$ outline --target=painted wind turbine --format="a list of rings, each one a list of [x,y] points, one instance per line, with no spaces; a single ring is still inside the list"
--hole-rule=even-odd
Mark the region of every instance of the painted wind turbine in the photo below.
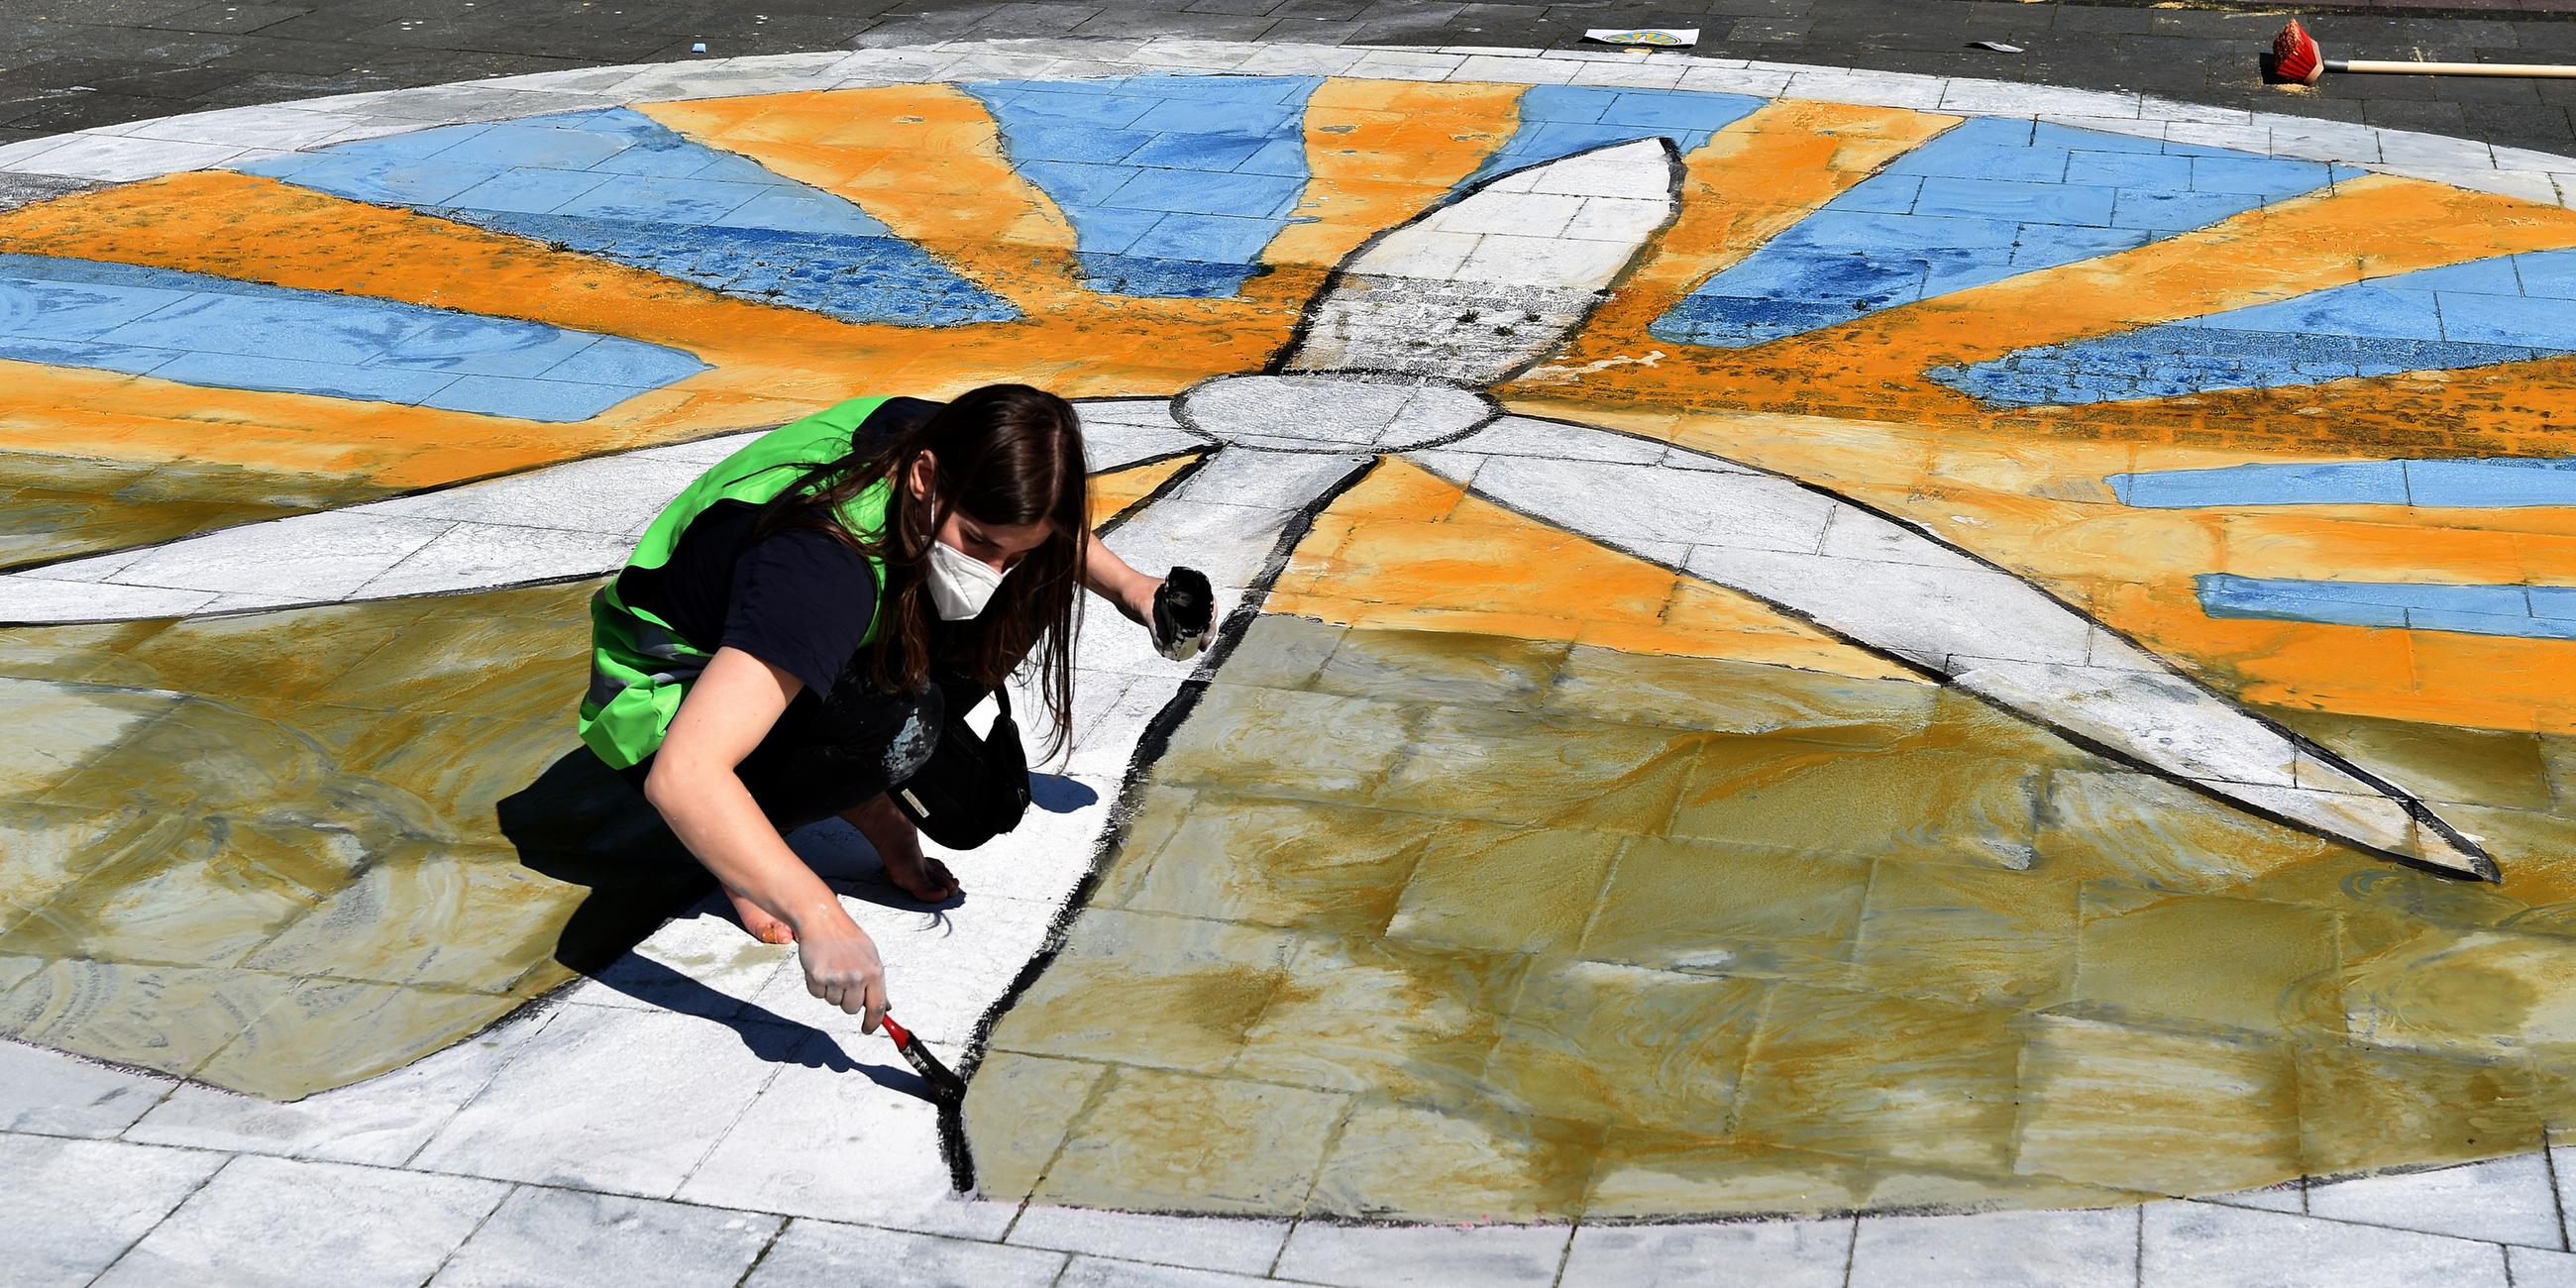
[[[2483,850],[2403,790],[2252,713],[2030,583],[1907,523],[1806,484],[1702,453],[1591,426],[1507,414],[1487,389],[1554,352],[1677,210],[1681,168],[1672,144],[1658,138],[1607,146],[1500,176],[1380,237],[1347,257],[1309,308],[1294,344],[1267,372],[1211,378],[1171,399],[1101,400],[1083,405],[1095,473],[1196,449],[1197,466],[1124,518],[1106,540],[1139,567],[1190,564],[1240,601],[1229,635],[1239,630],[1319,508],[1383,456],[1400,455],[1495,502],[1677,571],[1743,592],[1924,675],[1951,683],[2100,752],[2269,818],[2443,873],[2498,879]],[[619,565],[641,524],[695,475],[751,433],[541,468],[514,476],[0,576],[0,621],[93,621],[394,597],[599,575]],[[1131,631],[1088,631],[1080,642],[1080,665],[1139,677],[1114,718],[1091,731],[1129,749],[1187,679],[1223,663],[1224,645],[1192,667],[1156,658]],[[529,508],[543,507],[549,528],[529,527]]]

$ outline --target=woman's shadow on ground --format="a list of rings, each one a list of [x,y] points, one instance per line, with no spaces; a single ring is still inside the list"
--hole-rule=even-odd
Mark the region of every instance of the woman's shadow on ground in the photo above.
[[[554,957],[563,966],[651,1006],[712,1020],[730,1027],[761,1060],[860,1073],[890,1089],[929,1098],[930,1086],[907,1068],[854,1059],[830,1033],[727,994],[632,949],[671,918],[708,908],[731,915],[713,880],[634,790],[586,749],[576,747],[495,807],[499,827],[524,866],[547,877],[588,891],[559,932]],[[836,890],[891,903],[890,893],[840,879]]]
[[[554,955],[561,965],[646,1004],[723,1023],[740,1035],[747,1048],[764,1060],[859,1073],[890,1089],[933,1099],[930,1086],[906,1067],[856,1060],[829,1033],[723,992],[632,949],[667,921],[698,910],[732,917],[711,876],[685,849],[639,794],[585,748],[576,747],[495,807],[500,830],[529,870],[588,891],[559,933]],[[885,883],[872,853],[853,835],[811,859],[836,892],[943,919],[962,899],[926,906]],[[1031,776],[1032,805],[1047,812],[1071,812],[1095,802],[1098,793],[1074,779],[1042,774]]]

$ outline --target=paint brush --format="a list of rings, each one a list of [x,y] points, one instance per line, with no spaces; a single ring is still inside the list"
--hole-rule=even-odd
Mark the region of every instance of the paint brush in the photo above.
[[[966,1089],[963,1079],[932,1054],[912,1033],[888,1014],[881,1018],[881,1027],[901,1055],[933,1089],[938,1099],[947,1100],[962,1099]]]

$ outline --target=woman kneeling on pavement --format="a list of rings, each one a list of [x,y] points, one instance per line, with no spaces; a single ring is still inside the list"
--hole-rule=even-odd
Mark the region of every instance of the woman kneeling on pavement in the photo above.
[[[875,847],[893,884],[925,903],[953,899],[960,887],[945,864],[924,854],[918,831],[895,797],[937,752],[947,715],[972,710],[1027,660],[1057,746],[1069,735],[1078,585],[1153,630],[1160,579],[1133,570],[1089,532],[1084,448],[1074,408],[1057,396],[1022,385],[992,385],[940,404],[904,397],[857,397],[762,436],[707,471],[660,513],[617,578],[593,597],[593,675],[580,713],[583,742],[632,783],[725,889],[746,930],[768,943],[796,943],[810,993],[877,1026],[889,1006],[878,950],[822,879],[785,844],[784,832],[839,815]],[[1160,632],[1206,638],[1205,597]]]

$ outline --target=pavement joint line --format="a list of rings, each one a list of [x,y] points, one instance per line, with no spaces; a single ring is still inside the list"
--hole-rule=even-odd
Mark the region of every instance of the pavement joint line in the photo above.
[[[2551,1146],[2548,1129],[2544,1127],[2540,1134],[2541,1144],[2540,1148],[2549,1182],[2560,1235],[2561,1250],[2572,1250],[2567,1230],[2567,1220],[2565,1199],[2554,1150]]]
[[[103,1266],[92,1280],[102,1279],[182,1208],[244,1155],[232,1154],[210,1171],[180,1199],[174,1203]]]
[[[2136,1207],[2134,1214],[2133,1288],[2144,1288],[2146,1256],[2145,1239],[2145,1205],[2141,1204]]]
[[[2243,126],[2233,124],[2234,109],[2166,100],[2134,91],[2087,90],[1974,78],[1925,76],[1915,80],[1889,81],[1889,77],[1914,75],[1832,65],[1749,61],[1734,69],[1714,67],[1730,60],[1693,59],[1683,78],[1687,89],[1692,70],[1737,70],[1786,78],[1773,94],[1785,93],[1800,75],[1844,78],[1856,87],[1844,101],[1860,101],[1863,105],[1910,107],[1932,81],[1942,86],[1937,107],[1928,110],[2011,117],[2027,114],[2034,121],[2069,115],[2093,116],[2092,128],[2118,129],[2123,121],[2132,127],[2121,132],[2176,141],[2175,126],[2201,126],[2186,132],[2219,146],[2258,147],[2270,155],[2367,165],[2381,172],[2453,183],[2464,174],[2527,175],[2525,196],[2533,183],[2553,194],[2560,205],[2576,205],[2576,157],[2561,157],[2526,149],[2508,149],[2522,165],[2507,167],[2494,149],[2479,141],[2451,136],[2274,113],[2245,111]],[[803,60],[791,66],[745,68],[753,59],[714,63],[684,61],[637,65],[637,71],[602,90],[587,87],[602,69],[536,73],[499,79],[508,85],[484,81],[467,81],[314,101],[289,107],[295,114],[313,116],[346,114],[359,105],[346,100],[361,97],[365,106],[441,105],[443,99],[465,101],[419,118],[414,128],[518,119],[552,110],[579,110],[545,103],[548,98],[606,105],[849,86],[855,83],[900,84],[941,80],[965,53],[924,65],[879,68],[874,75],[851,78],[839,74],[853,59],[867,55],[948,54],[952,51],[1006,53],[1033,45],[1053,49],[1083,49],[1081,37],[1032,40],[1007,39],[880,47],[853,55],[782,55],[773,59]],[[274,114],[283,104],[176,115],[68,133],[0,147],[0,172],[37,176],[131,181],[226,164],[279,140],[259,135],[256,113]],[[1232,57],[1236,66],[1256,52],[1292,51],[1319,55],[1349,46],[1157,40],[1139,46],[1133,58],[1100,60],[1101,67],[1125,67],[1127,75],[1184,72],[1226,75],[1226,69],[1206,66]],[[1516,61],[1575,69],[1598,60],[1555,52],[1460,55],[1442,53],[1443,46],[1371,46],[1371,53],[1386,52],[1460,60],[1457,68],[1442,73],[1427,67],[1386,67],[1374,70],[1376,78],[1421,81],[1474,80],[1478,76],[1467,71],[1466,57],[1499,62]],[[197,139],[157,138],[151,131],[172,129],[171,123],[185,119],[229,116],[242,121],[242,133],[207,142],[204,129],[192,129]],[[161,155],[150,153],[120,162],[113,153],[65,162],[66,148],[121,139],[161,148]],[[495,117],[475,108],[474,96],[497,93],[530,99],[526,111]],[[2260,144],[2246,137],[2224,143],[2211,138],[2211,125],[2265,134]],[[2174,111],[2227,116],[2228,121],[2208,122],[2173,118]],[[328,147],[328,139],[280,151],[310,151]],[[222,155],[176,155],[168,149],[205,149]],[[2386,160],[2392,145],[2411,154],[2407,160]],[[375,124],[347,115],[351,130]],[[1891,92],[1896,84],[1919,92],[1912,94]],[[1365,55],[1352,69],[1355,74],[1368,64]],[[2456,163],[2484,157],[2484,166]],[[1872,83],[1883,87],[1877,94],[1867,92]],[[578,78],[584,82],[580,88],[565,84]],[[817,65],[822,56],[832,61]]]
[[[441,1256],[438,1264],[424,1280],[424,1284],[435,1280],[464,1248],[474,1240],[507,1202],[527,1186],[524,1182],[511,1181],[506,1183],[500,1196],[467,1234]]]

